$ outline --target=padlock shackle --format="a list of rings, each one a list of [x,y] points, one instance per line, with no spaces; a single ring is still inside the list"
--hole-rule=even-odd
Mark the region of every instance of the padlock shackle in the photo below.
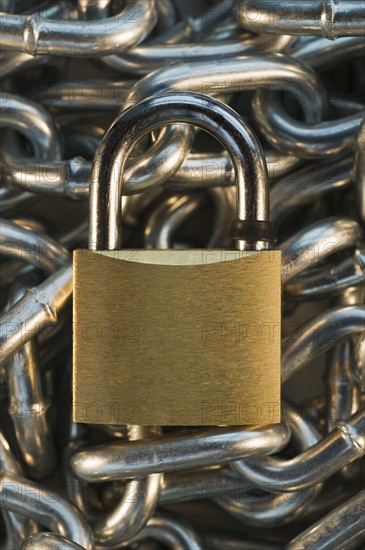
[[[149,98],[123,112],[105,134],[99,145],[95,155],[91,179],[90,196],[90,215],[89,248],[93,250],[115,250],[121,247],[121,201],[123,172],[126,161],[137,140],[156,129],[174,123],[188,123],[205,130],[217,139],[228,152],[234,166],[237,191],[237,217],[233,227],[232,237],[237,241],[237,248],[244,250],[253,250],[267,248],[272,240],[269,216],[269,192],[267,168],[263,151],[260,143],[251,129],[235,111],[221,102],[208,96],[192,93],[168,93]]]

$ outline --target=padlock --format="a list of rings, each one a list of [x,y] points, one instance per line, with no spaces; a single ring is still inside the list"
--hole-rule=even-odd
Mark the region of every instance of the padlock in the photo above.
[[[150,98],[123,112],[105,134],[96,152],[91,179],[89,249],[74,252],[74,322],[73,417],[76,422],[103,424],[131,424],[173,426],[266,424],[280,422],[281,270],[281,252],[271,249],[273,240],[269,218],[269,194],[266,164],[261,146],[253,132],[236,112],[221,102],[204,95],[188,93],[169,93]],[[152,131],[172,123],[189,123],[212,134],[230,153],[236,174],[237,214],[231,233],[236,245],[236,250],[120,250],[121,204],[123,170],[126,159],[137,140]]]

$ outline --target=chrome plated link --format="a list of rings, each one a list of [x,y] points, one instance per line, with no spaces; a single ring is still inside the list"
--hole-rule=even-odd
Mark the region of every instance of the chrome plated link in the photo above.
[[[13,0],[0,0],[1,67],[0,124],[2,131],[0,155],[0,550],[157,550],[163,547],[175,550],[339,550],[364,548],[365,369],[365,3],[351,0],[304,0],[296,3],[271,0]],[[124,248],[189,249],[221,249],[225,255],[235,249],[229,233],[238,201],[240,218],[271,221],[276,233],[275,247],[282,251],[282,333],[272,331],[282,344],[282,423],[273,425],[172,427],[98,424],[91,405],[91,424],[73,423],[71,404],[73,250],[87,247],[91,209],[91,246],[107,242],[115,247],[121,234]],[[107,203],[108,218],[101,218],[95,197]],[[228,144],[234,147],[233,159],[221,147]],[[266,243],[257,242],[255,253],[260,254]],[[94,337],[94,327],[87,327],[86,338]],[[105,194],[108,182],[118,193]],[[239,248],[249,248],[252,243],[240,241]],[[236,179],[246,184],[236,191]]]

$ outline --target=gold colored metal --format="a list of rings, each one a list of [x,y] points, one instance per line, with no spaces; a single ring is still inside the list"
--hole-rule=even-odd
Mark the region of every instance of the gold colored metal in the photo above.
[[[99,252],[80,250],[74,253],[74,341],[73,412],[75,422],[115,424],[170,425],[234,425],[276,423],[280,421],[281,269],[281,253],[277,251],[246,252],[221,250],[163,251],[129,250]]]

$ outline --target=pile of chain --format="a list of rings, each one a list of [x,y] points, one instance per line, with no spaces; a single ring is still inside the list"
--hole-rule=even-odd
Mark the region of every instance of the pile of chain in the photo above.
[[[0,232],[1,261],[0,464],[0,541],[3,549],[192,549],[225,550],[362,548],[365,532],[364,452],[365,372],[365,228],[364,2],[344,0],[305,0],[287,3],[270,0],[203,2],[164,0],[86,0],[41,2],[1,0],[1,209]],[[202,428],[153,428],[131,425],[74,424],[71,419],[72,311],[72,250],[88,246],[89,185],[96,151],[102,136],[120,113],[150,97],[168,92],[191,92],[213,97],[235,109],[255,132],[264,150],[270,182],[270,212],[283,258],[282,423],[270,426]],[[123,248],[232,248],[229,232],[235,209],[235,173],[230,156],[213,140],[192,125],[175,123],[138,142],[127,161],[122,182]]]

